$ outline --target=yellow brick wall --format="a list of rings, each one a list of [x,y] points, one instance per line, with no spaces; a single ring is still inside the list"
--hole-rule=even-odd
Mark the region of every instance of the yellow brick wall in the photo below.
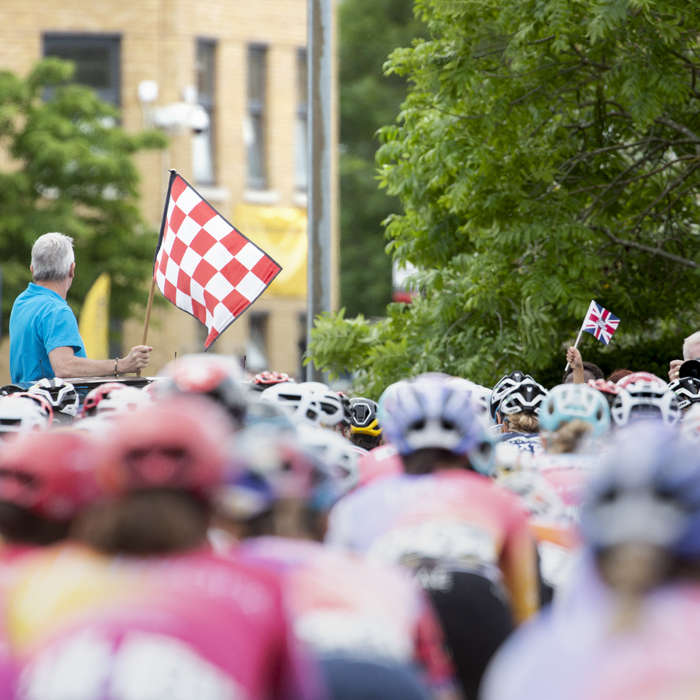
[[[42,53],[42,34],[50,32],[121,34],[121,78],[122,124],[129,132],[143,127],[144,115],[136,90],[142,80],[156,80],[160,86],[156,106],[181,100],[184,86],[195,84],[195,50],[197,38],[216,39],[216,186],[225,197],[211,203],[230,221],[234,206],[245,201],[247,167],[242,125],[246,114],[247,48],[251,42],[268,45],[267,84],[267,166],[270,190],[276,192],[278,206],[295,206],[294,167],[297,50],[306,45],[306,0],[98,0],[1,0],[0,5],[0,67],[25,75]],[[276,298],[265,294],[254,304],[253,312],[268,312],[268,358],[271,368],[296,374],[300,363],[298,345],[300,332],[299,315],[306,311],[306,298]],[[170,147],[164,152],[139,154],[135,159],[142,175],[142,212],[151,225],[160,225],[168,168],[175,168],[191,182],[191,135],[187,133],[171,138]],[[156,370],[177,355],[201,350],[203,335],[199,322],[172,307],[154,310],[148,343],[154,346],[151,369]],[[216,342],[215,352],[245,353],[250,309]],[[135,319],[124,324],[124,351],[141,341],[143,323]],[[0,382],[9,381],[6,338],[0,346]]]

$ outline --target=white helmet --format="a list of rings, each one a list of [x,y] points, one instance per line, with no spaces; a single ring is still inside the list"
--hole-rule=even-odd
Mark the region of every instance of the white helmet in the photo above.
[[[317,400],[321,409],[320,421],[321,425],[332,427],[343,421],[345,417],[345,412],[342,400],[338,393],[332,390],[327,386],[320,382],[304,382],[299,385],[303,390],[311,393]]]
[[[358,485],[359,481],[359,457],[367,452],[354,445],[340,434],[336,432],[306,425],[298,425],[298,436],[300,444],[319,460],[327,470],[330,477],[342,493],[346,493]]]
[[[12,398],[6,397],[0,400],[0,438],[5,439],[8,434],[35,431],[42,431],[48,428],[49,420],[45,412],[38,403],[29,398],[23,397]]]
[[[447,382],[449,385],[461,388],[469,393],[475,412],[479,416],[484,416],[489,413],[492,391],[491,389],[477,384],[465,378],[455,376],[450,378]]]
[[[150,402],[150,397],[137,388],[128,386],[124,386],[121,390],[112,392],[97,404],[96,411],[96,416],[103,416],[111,414],[115,415],[119,415],[136,410],[143,405]]]
[[[295,423],[304,423],[316,426],[320,424],[322,410],[317,397],[312,390],[307,387],[307,383],[297,384],[286,382],[271,386],[263,391],[260,395],[260,400],[278,404],[289,414]]]
[[[50,379],[44,378],[28,389],[28,393],[35,394],[42,396],[51,404],[54,412],[54,419],[60,421],[62,415],[64,418],[63,422],[66,422],[77,415],[80,401],[79,396],[72,383],[64,381],[63,379],[57,377]]]
[[[678,397],[662,382],[641,380],[631,383],[621,390],[614,400],[611,409],[611,416],[618,427],[626,426],[632,419],[652,419],[659,418],[668,425],[673,425],[678,422],[681,416]]]

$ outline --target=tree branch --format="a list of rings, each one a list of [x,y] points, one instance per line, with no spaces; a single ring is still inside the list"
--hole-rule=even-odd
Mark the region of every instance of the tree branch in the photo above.
[[[668,252],[660,248],[655,248],[633,241],[620,239],[616,237],[605,227],[590,227],[594,230],[601,230],[614,243],[623,247],[631,248],[670,260],[678,264],[695,269],[700,268],[700,265],[694,261]]]

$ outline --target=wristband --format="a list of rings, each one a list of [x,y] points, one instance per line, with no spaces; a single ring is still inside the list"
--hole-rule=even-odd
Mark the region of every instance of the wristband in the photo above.
[[[114,371],[114,376],[117,377],[118,375],[118,359],[120,358],[115,358]]]

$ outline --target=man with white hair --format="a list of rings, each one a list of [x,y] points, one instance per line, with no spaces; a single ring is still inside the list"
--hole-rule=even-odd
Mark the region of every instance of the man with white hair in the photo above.
[[[87,359],[75,316],[65,300],[75,272],[75,259],[71,238],[60,233],[47,233],[37,239],[32,249],[30,269],[34,280],[16,299],[10,316],[10,369],[12,383],[31,382],[44,378],[116,375],[141,370],[147,366],[151,347],[141,345],[132,348],[127,357],[103,360]]]
[[[670,362],[669,377],[669,382],[679,378],[679,370],[684,361],[695,359],[700,359],[700,331],[694,333],[685,339],[683,345],[683,360],[674,360]]]

